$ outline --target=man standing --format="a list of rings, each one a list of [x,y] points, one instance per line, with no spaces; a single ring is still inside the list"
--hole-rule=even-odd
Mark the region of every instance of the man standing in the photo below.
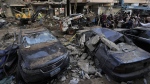
[[[42,25],[43,23],[43,17],[42,12],[39,12],[38,15],[39,24]]]

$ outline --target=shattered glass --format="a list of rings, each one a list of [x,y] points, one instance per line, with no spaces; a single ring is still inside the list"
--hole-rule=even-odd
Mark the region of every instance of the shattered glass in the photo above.
[[[23,44],[26,45],[31,45],[40,43],[45,42],[53,41],[57,41],[57,40],[53,35],[48,32],[39,32],[41,33],[36,33],[30,34],[27,36],[23,37]]]

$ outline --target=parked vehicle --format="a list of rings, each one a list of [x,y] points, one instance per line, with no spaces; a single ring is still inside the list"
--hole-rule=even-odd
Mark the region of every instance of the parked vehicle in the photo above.
[[[98,69],[102,69],[102,71],[108,75],[108,76],[116,81],[120,82],[125,81],[129,81],[137,78],[144,77],[150,70],[150,53],[147,52],[138,47],[129,39],[124,35],[113,30],[112,30],[105,28],[96,28],[85,32],[79,33],[78,33],[77,37],[80,41],[78,42],[83,42],[86,50],[89,55],[92,56],[95,63],[95,65]]]
[[[0,50],[0,61],[1,59],[0,64],[0,79],[1,79],[6,76],[8,76],[14,74],[15,70],[17,66],[17,62],[18,58],[17,52],[18,46],[16,45],[11,45],[9,46],[5,49],[4,50]]]
[[[15,73],[17,65],[18,56],[17,53],[18,45],[16,45],[15,40],[15,34],[12,34],[8,32],[5,34],[6,33],[1,33],[0,36],[1,36],[0,39],[0,79],[5,78],[3,77],[9,76]]]
[[[135,44],[139,47],[149,52],[150,52],[150,29],[148,28],[137,28],[133,29],[127,29],[123,30],[125,29],[119,30],[115,30],[117,31],[124,34],[134,42],[134,44]]]
[[[30,83],[42,81],[45,81],[45,79],[49,78],[49,80],[54,77],[57,77],[58,74],[62,72],[67,68],[69,64],[69,60],[68,53],[65,47],[61,44],[59,40],[55,37],[46,29],[36,29],[38,30],[29,31],[26,33],[22,33],[19,37],[19,44],[20,44],[18,52],[19,57],[18,66],[17,77],[19,81],[20,75],[26,83]]]

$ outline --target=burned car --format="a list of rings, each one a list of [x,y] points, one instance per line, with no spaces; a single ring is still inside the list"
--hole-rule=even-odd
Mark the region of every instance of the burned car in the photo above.
[[[100,69],[110,77],[116,81],[120,82],[125,81],[129,81],[137,78],[144,77],[150,70],[150,53],[147,52],[136,46],[132,41],[122,34],[117,32],[116,31],[105,28],[96,28],[91,30],[83,32],[78,32],[77,39],[79,39],[79,45],[84,46],[86,50],[86,52],[92,56],[95,63],[95,66],[99,69]]]
[[[22,33],[19,37],[19,44],[20,44],[18,52],[19,58],[18,65],[17,78],[23,77],[21,78],[27,83],[29,83],[45,81],[44,79],[50,78],[48,79],[50,79],[53,77],[57,77],[58,74],[62,72],[67,68],[69,64],[69,60],[68,53],[66,49],[60,42],[57,38],[52,35],[47,29],[38,29],[33,31],[29,31],[26,33]]]
[[[150,52],[150,29],[148,28],[136,28],[134,29],[116,29],[116,31],[117,31],[124,34],[125,35],[129,38],[134,42],[134,44],[143,49],[147,51],[148,52]]]

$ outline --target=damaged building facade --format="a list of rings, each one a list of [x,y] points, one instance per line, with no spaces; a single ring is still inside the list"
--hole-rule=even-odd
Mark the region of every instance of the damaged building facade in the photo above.
[[[1,6],[7,17],[13,17],[15,15],[16,11],[18,12],[22,12],[22,10],[20,9],[25,8],[29,8],[31,14],[32,14],[38,10],[38,9],[43,7],[48,8],[52,8],[54,9],[53,14],[56,15],[60,15],[60,14],[64,16],[66,15],[67,8],[66,4],[66,0],[1,0]]]
[[[139,5],[143,5],[149,3],[149,1],[147,0],[71,0],[71,4],[70,8],[71,12],[69,13],[74,13],[75,8],[77,13],[82,13],[84,6],[89,6],[89,9],[97,14],[99,14],[104,13],[108,15],[109,14],[113,14],[117,13],[120,9],[120,7],[118,7],[122,4],[119,2],[123,1],[125,5],[131,6],[135,4],[135,3]]]
[[[137,3],[138,5],[142,5],[150,2],[147,1],[149,0],[1,0],[1,6],[7,17],[12,17],[14,16],[16,12],[14,12],[14,9],[18,11],[21,11],[21,8],[30,8],[30,10],[31,14],[35,12],[36,12],[37,9],[43,7],[49,8],[53,8],[54,9],[53,13],[54,15],[58,15],[67,16],[67,11],[68,10],[70,11],[68,11],[69,13],[68,14],[77,13],[83,13],[84,6],[88,6],[90,10],[91,11],[95,12],[97,14],[105,13],[106,14],[111,14],[109,13],[113,14],[117,13],[120,9],[120,7],[117,7],[120,5],[120,1],[124,1],[124,4],[127,5],[131,5]],[[71,3],[68,5],[67,4],[67,3]],[[68,6],[69,7],[68,8],[66,7]]]

